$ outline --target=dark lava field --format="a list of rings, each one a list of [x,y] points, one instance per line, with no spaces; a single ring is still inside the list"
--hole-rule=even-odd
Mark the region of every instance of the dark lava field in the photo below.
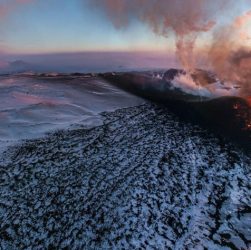
[[[0,249],[159,249],[225,249],[242,249],[247,250],[251,248],[251,198],[250,194],[251,176],[251,155],[231,142],[194,123],[186,122],[166,107],[147,103],[136,107],[120,109],[113,112],[102,113],[103,124],[88,129],[81,127],[53,133],[41,139],[27,141],[22,145],[13,147],[4,153],[0,162]]]

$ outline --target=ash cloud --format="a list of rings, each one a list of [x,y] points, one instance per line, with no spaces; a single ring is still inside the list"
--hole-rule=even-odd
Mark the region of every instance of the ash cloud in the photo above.
[[[227,8],[231,1],[221,0],[208,1],[206,0],[138,0],[131,1],[125,0],[105,0],[101,1],[97,0],[91,0],[92,4],[99,7],[106,12],[108,16],[117,28],[126,27],[133,19],[137,19],[146,23],[153,31],[155,33],[162,36],[168,37],[171,31],[175,34],[176,42],[176,54],[182,65],[185,69],[190,70],[195,67],[195,63],[193,53],[195,46],[196,40],[200,33],[207,32],[211,30],[216,24],[216,15],[222,10]]]
[[[235,19],[233,23],[228,24],[222,27],[219,21],[222,16],[227,15],[237,6],[236,1],[230,0],[213,0],[211,1],[205,0],[136,0],[132,1],[124,0],[92,0],[91,2],[95,7],[99,8],[106,13],[109,18],[117,28],[122,28],[128,26],[130,22],[136,19],[145,23],[151,28],[153,32],[161,36],[168,37],[170,33],[174,33],[176,41],[176,55],[183,67],[188,71],[192,71],[197,67],[194,55],[197,39],[202,34],[214,30],[213,37],[208,54],[208,66],[210,65],[222,80],[228,81],[232,81],[238,84],[242,84],[244,90],[250,93],[249,80],[251,77],[249,72],[251,67],[251,51],[238,42],[249,39],[250,38],[243,28],[251,18],[251,11],[247,12]]]
[[[249,11],[236,18],[231,25],[219,28],[214,34],[214,38],[209,53],[209,60],[213,69],[222,80],[232,82],[242,86],[240,95],[247,96],[251,94],[251,50],[249,46],[245,46],[245,41],[251,40],[250,38],[246,31],[247,31],[246,27],[251,21],[251,11]]]

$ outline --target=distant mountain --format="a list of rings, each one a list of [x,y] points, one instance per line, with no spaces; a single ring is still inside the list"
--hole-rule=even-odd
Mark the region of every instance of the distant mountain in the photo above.
[[[32,70],[32,65],[22,60],[17,60],[9,63],[9,67],[10,71],[20,72]]]
[[[33,65],[22,60],[14,60],[16,61],[9,62],[6,67],[0,69],[0,73],[20,73],[25,71],[29,71],[34,69],[34,65]]]
[[[30,64],[22,60],[16,60],[14,61],[9,64],[11,68],[12,67],[19,68],[23,68],[29,66],[30,66]]]

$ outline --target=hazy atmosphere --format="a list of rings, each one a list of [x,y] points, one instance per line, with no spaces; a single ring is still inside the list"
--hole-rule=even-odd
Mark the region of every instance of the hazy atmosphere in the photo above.
[[[0,30],[2,34],[0,44],[1,71],[12,70],[14,61],[19,61],[19,64],[13,66],[43,71],[75,71],[86,71],[86,58],[90,58],[89,69],[97,71],[107,69],[106,61],[107,53],[111,53],[110,65],[114,70],[119,68],[146,67],[164,67],[182,64],[188,67],[194,67],[198,64],[207,67],[215,66],[214,57],[220,58],[214,48],[214,44],[220,43],[221,47],[236,49],[250,48],[251,40],[249,11],[251,4],[249,0],[233,1],[229,0],[199,1],[186,1],[185,7],[182,0],[172,1],[111,1],[97,1],[83,0],[63,1],[53,0],[49,1],[33,0],[0,0],[0,7],[1,23]],[[228,44],[222,44],[222,40],[219,34],[226,37]],[[222,58],[227,56],[222,53]]]
[[[251,73],[251,0],[0,0],[0,244],[0,249],[7,250],[31,249],[144,250],[247,250],[251,249]]]

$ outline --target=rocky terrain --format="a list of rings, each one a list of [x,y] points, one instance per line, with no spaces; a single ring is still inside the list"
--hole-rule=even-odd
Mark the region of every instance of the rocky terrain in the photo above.
[[[250,194],[251,172],[251,157],[235,146],[199,127],[182,121],[166,108],[147,103],[137,107],[121,109],[111,113],[103,113],[103,125],[88,129],[79,127],[68,131],[61,131],[38,140],[29,141],[23,145],[10,149],[2,157],[0,164],[0,245],[2,249],[211,249],[251,249],[251,198]]]

